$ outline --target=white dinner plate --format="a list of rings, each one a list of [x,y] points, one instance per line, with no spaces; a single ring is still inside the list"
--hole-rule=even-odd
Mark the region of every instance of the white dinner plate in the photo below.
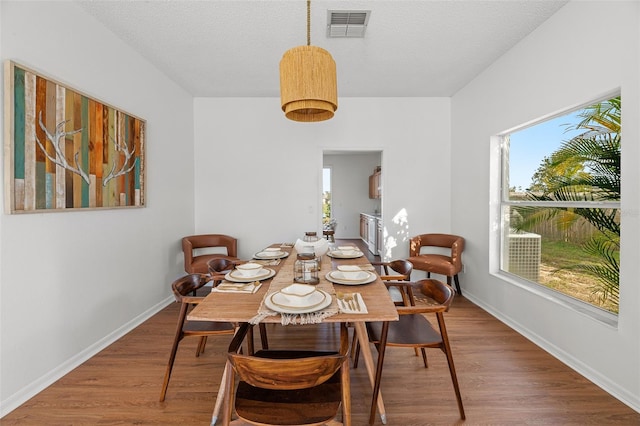
[[[327,280],[337,284],[348,285],[356,285],[367,284],[372,282],[376,280],[377,274],[367,271],[362,271],[368,275],[368,277],[362,280],[355,281],[353,280],[346,280],[340,271],[332,271],[326,274],[326,278]]]
[[[283,251],[278,252],[264,251],[258,252],[253,255],[253,258],[263,260],[267,260],[285,258],[289,256],[289,253],[283,250]]]
[[[269,299],[273,305],[286,309],[298,309],[309,310],[315,308],[323,303],[327,297],[326,293],[317,290],[304,297],[288,295],[279,291],[272,294]]]
[[[316,306],[308,308],[296,308],[279,306],[273,303],[270,296],[264,299],[265,305],[269,309],[279,313],[296,314],[315,312],[325,308],[329,306],[332,302],[332,298],[330,294],[322,290],[317,291],[324,294],[324,300]]]
[[[267,268],[263,268],[257,275],[251,277],[247,277],[241,274],[236,270],[231,271],[225,275],[225,279],[229,281],[236,282],[248,282],[264,280],[271,278],[275,275],[275,271],[271,269]]]

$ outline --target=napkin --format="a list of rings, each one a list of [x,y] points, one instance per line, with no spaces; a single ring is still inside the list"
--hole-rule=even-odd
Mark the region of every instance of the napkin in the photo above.
[[[351,308],[349,303],[345,300],[341,299],[337,299],[337,302],[340,312],[348,314],[364,314],[368,313],[367,308],[360,293],[348,293],[353,295],[355,307],[358,308],[359,306],[359,310],[355,310]],[[357,299],[357,305],[355,302]]]
[[[222,281],[217,287],[212,288],[212,292],[238,293],[252,294],[258,291],[263,283],[261,283],[254,285],[254,282],[246,283],[239,283],[226,281]]]

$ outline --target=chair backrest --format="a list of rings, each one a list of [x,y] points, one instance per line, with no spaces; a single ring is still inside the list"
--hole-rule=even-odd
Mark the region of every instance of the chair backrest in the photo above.
[[[451,250],[451,258],[454,265],[461,265],[461,255],[464,250],[465,242],[464,238],[460,236],[449,234],[421,234],[411,238],[410,243],[410,257],[416,256],[420,255],[421,248],[426,246],[448,248]]]
[[[182,240],[183,251],[185,255],[193,256],[193,250],[201,248],[218,247],[225,247],[227,251],[227,255],[231,257],[237,257],[237,239],[228,235],[220,234],[205,234],[201,235],[196,235],[184,237]]]
[[[233,395],[235,376],[239,376],[241,380],[254,387],[270,390],[280,390],[285,391],[312,388],[326,382],[340,371],[343,414],[349,416],[345,423],[351,425],[349,413],[351,409],[348,350],[349,346],[348,335],[346,324],[341,324],[340,341],[340,353],[332,352],[304,351],[298,350],[283,350],[279,351],[267,350],[268,355],[260,356],[245,355],[241,353],[241,345],[252,325],[243,322],[238,329],[229,347],[228,360],[232,366],[231,373],[226,376],[225,391]],[[225,418],[230,419],[234,399],[231,395],[226,408]],[[290,403],[297,402],[291,399]],[[260,355],[261,351],[255,355]]]
[[[242,380],[255,387],[266,389],[274,389],[289,390],[310,388],[323,383],[329,379],[339,370],[347,356],[333,353],[325,355],[301,358],[281,359],[264,358],[238,354],[230,354],[229,358],[237,374]]]
[[[417,281],[417,286],[422,294],[432,299],[439,304],[447,309],[444,310],[447,312],[455,296],[455,290],[447,284],[441,281],[433,279],[425,279],[423,280]]]
[[[222,273],[222,272],[234,269],[235,265],[235,261],[225,258],[214,258],[207,263],[209,273],[213,275]]]
[[[200,288],[206,284],[208,279],[207,277],[201,274],[189,274],[179,278],[172,283],[171,287],[177,302],[182,302],[185,298],[191,294],[196,290]]]
[[[240,347],[251,326],[243,322],[237,331],[229,347],[228,358],[234,369],[241,379],[253,386],[268,389],[279,389],[288,390],[309,388],[323,383],[333,376],[347,360],[348,354],[348,333],[345,327],[341,326],[341,334],[340,353],[330,352],[317,355],[321,352],[313,351],[280,351],[281,354],[267,358],[240,354]],[[305,356],[310,353],[314,356]]]
[[[394,271],[398,273],[407,277],[407,281],[409,279],[413,270],[413,264],[407,260],[402,259],[398,259],[389,262],[383,266],[385,274],[389,275],[389,268]]]

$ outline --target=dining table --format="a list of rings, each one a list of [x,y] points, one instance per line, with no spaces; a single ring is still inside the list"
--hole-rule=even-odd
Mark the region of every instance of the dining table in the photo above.
[[[372,389],[372,393],[369,424],[374,424],[377,410],[384,425],[387,421],[380,385],[387,334],[382,335],[378,351],[378,358],[375,364],[366,329],[366,322],[381,322],[398,321],[399,317],[394,303],[385,285],[369,261],[363,254],[359,256],[337,256],[338,251],[332,250],[320,257],[319,282],[316,287],[332,298],[323,309],[303,314],[273,311],[268,302],[274,293],[294,283],[294,264],[297,254],[293,244],[278,243],[268,246],[272,250],[279,248],[284,253],[282,258],[271,260],[252,260],[252,262],[262,262],[265,268],[272,271],[255,291],[249,292],[220,291],[215,288],[188,314],[187,319],[191,321],[209,321],[260,324],[281,324],[286,327],[293,327],[306,324],[331,323],[346,323],[353,326],[355,335],[358,341]],[[347,281],[332,279],[339,265],[357,265],[364,271],[374,271],[369,282],[357,285]],[[350,309],[336,296],[357,293],[363,306],[356,310]],[[214,409],[211,425],[215,424],[224,398],[231,396],[223,394],[223,387],[221,383]],[[222,384],[225,380],[231,366],[227,361],[223,374]]]

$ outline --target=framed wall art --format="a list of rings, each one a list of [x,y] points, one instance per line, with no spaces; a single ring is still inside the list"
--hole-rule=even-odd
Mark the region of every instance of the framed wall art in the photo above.
[[[5,147],[4,151],[5,179],[5,211],[10,214],[36,212],[145,207],[145,169],[146,121],[101,102],[12,61],[5,61]]]

